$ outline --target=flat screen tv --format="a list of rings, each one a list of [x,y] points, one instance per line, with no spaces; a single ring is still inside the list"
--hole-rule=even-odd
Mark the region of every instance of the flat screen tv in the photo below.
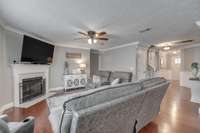
[[[45,42],[32,38],[28,36],[24,36],[23,41],[22,53],[21,57],[21,61],[23,64],[23,62],[35,64],[51,64],[52,62],[54,50],[54,46]]]

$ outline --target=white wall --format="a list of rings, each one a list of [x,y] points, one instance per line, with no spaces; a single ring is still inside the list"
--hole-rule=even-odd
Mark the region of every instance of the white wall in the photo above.
[[[10,100],[9,96],[10,94],[7,94],[8,93],[6,90],[7,86],[5,83],[6,81],[6,74],[5,69],[7,65],[6,65],[5,44],[5,32],[3,28],[1,26],[0,28],[0,93],[1,91],[0,96],[0,107],[5,104],[9,103],[10,102],[9,98]],[[5,92],[5,91],[8,96],[8,99],[6,96],[4,92]]]
[[[182,50],[181,51],[181,58],[182,62],[181,67],[181,71],[189,71],[191,70],[191,66],[192,62],[196,62],[200,63],[200,46],[196,47],[187,48]]]
[[[88,50],[78,49],[62,47],[56,46],[54,52],[53,63],[50,68],[50,88],[64,87],[63,73],[64,75],[64,66],[66,61],[68,62],[70,71],[71,70],[74,69],[78,69],[79,67],[79,63],[85,63],[86,65],[86,72],[89,76],[90,70],[90,51]],[[73,52],[77,53],[77,52],[82,54],[82,58],[80,59],[67,59],[65,54],[68,52]]]
[[[2,79],[3,83],[1,85],[0,83],[1,90],[1,94],[3,94],[0,98],[0,106],[5,104],[12,103],[13,101],[13,91],[12,76],[12,72],[10,64],[14,60],[20,60],[21,49],[23,37],[22,35],[9,31],[2,28],[0,29],[1,35],[0,40],[2,49],[1,54],[3,54],[3,60],[1,55],[1,65],[3,65],[3,68],[1,69],[3,73],[3,75],[2,73],[4,79]],[[1,42],[3,41],[4,43]]]
[[[189,80],[189,78],[193,77],[191,71],[191,64],[194,62],[198,62],[200,65],[200,46],[196,46],[198,47],[194,47],[186,48],[181,50],[181,68],[180,81],[180,85],[185,87],[190,88],[191,92],[191,101],[193,102],[200,103],[200,82],[198,81]],[[200,74],[198,75],[199,77],[200,75]]]
[[[145,78],[146,64],[147,57],[146,52],[147,54],[147,48],[146,47],[138,46],[137,51],[137,64],[136,62],[137,65],[136,70],[137,74],[137,78],[138,80],[143,79]]]
[[[12,71],[10,63],[11,64],[15,60],[20,63],[21,53],[22,49],[23,35],[10,31],[4,29],[0,27],[0,78],[0,111],[2,106],[13,102],[13,90]],[[63,86],[63,80],[64,62],[66,61],[65,57],[65,53],[68,52],[81,52],[83,57],[82,60],[84,64],[84,61],[87,65],[87,69],[86,72],[89,73],[90,68],[89,61],[89,57],[90,53],[89,50],[85,50],[77,49],[62,47],[55,47],[54,61],[51,67],[50,68],[50,87],[58,87]],[[76,61],[72,60],[68,62],[72,64],[70,64],[70,68],[75,68],[80,66],[78,65],[77,65]]]
[[[118,71],[122,71],[133,72],[134,76],[136,72],[135,70],[136,68],[136,63],[137,45],[131,45],[130,43],[130,46],[119,48],[109,50],[105,51],[101,51],[100,53],[99,60],[99,69],[102,70]]]
[[[172,73],[171,71],[172,75],[172,80],[180,80],[180,65],[182,64],[176,64],[175,61],[176,58],[180,58],[180,54],[175,54],[177,55],[172,55],[171,60],[171,69]]]

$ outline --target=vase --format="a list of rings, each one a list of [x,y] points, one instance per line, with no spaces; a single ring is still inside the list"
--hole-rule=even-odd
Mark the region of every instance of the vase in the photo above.
[[[198,69],[197,68],[193,68],[192,70],[192,74],[194,78],[197,78],[198,74]]]

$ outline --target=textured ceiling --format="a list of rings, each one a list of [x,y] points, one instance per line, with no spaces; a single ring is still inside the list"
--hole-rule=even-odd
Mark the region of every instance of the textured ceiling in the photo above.
[[[195,24],[195,22],[200,20],[200,0],[52,0],[0,0],[0,18],[6,26],[11,27],[18,30],[50,41],[55,44],[60,45],[93,48],[106,48],[138,41],[143,45],[150,44],[155,44],[167,41],[180,40],[200,37],[200,30]],[[93,45],[89,45],[86,41],[78,41],[73,39],[78,37],[77,31],[86,31],[88,30],[106,31],[110,40],[102,46],[97,44]],[[152,30],[144,33],[140,33],[138,32],[147,28],[152,28]]]

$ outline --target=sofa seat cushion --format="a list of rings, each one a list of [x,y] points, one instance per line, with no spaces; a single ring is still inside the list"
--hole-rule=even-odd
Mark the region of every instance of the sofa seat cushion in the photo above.
[[[166,79],[160,77],[156,77],[154,78],[141,80],[140,82],[141,82],[142,89],[151,88],[152,87],[163,83],[166,82]]]

